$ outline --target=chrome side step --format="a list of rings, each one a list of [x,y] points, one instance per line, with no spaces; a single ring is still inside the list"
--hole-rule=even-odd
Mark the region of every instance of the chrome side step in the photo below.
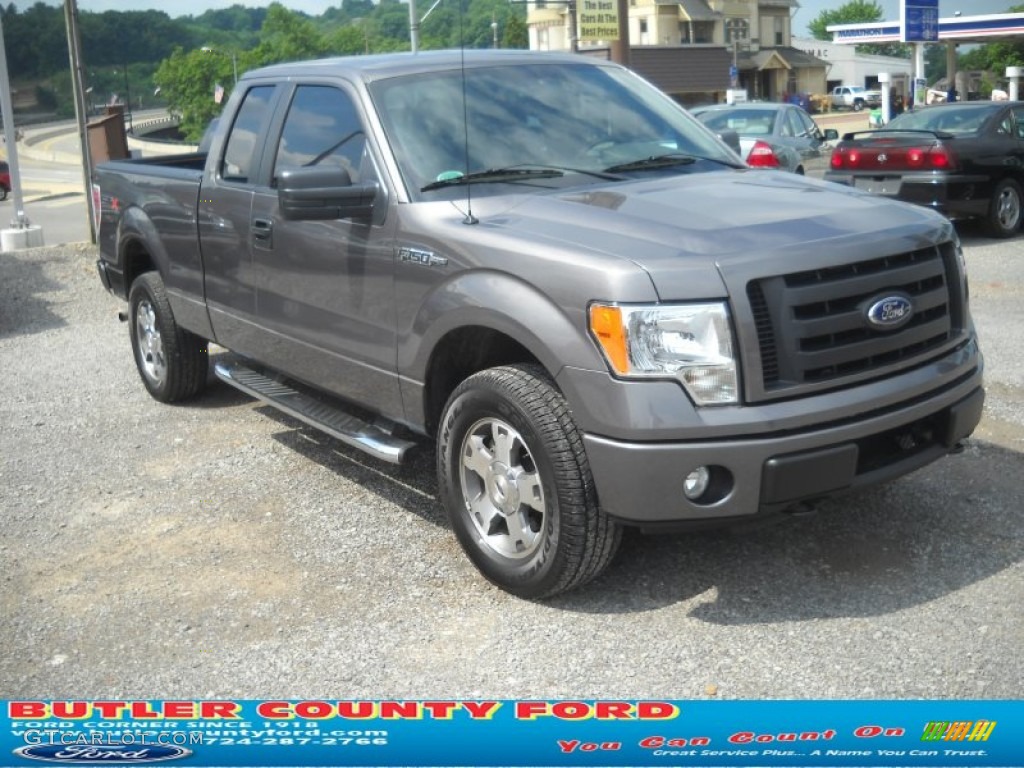
[[[260,400],[348,444],[380,459],[397,464],[403,462],[406,452],[417,443],[395,436],[390,430],[390,424],[371,423],[334,405],[325,403],[291,386],[252,369],[235,360],[215,363],[214,373],[219,379],[243,392]]]

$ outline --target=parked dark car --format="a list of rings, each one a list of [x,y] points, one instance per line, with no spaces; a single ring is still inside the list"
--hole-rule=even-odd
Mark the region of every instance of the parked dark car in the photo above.
[[[8,163],[4,161],[0,161],[0,200],[5,200],[12,188],[11,180]]]
[[[833,129],[822,131],[806,111],[797,105],[765,102],[707,106],[694,108],[690,111],[709,128],[717,132],[732,130],[740,136],[741,157],[750,164],[756,166],[769,157],[766,150],[770,149],[778,159],[782,169],[803,175],[822,154],[822,145],[827,141],[838,140],[839,134]]]
[[[981,219],[991,237],[1009,237],[1019,231],[1022,223],[1022,188],[1024,184],[1024,102],[953,102],[924,108],[905,113],[892,120],[885,128],[846,134],[833,152],[826,180],[844,183],[869,192],[933,208],[953,219]]]

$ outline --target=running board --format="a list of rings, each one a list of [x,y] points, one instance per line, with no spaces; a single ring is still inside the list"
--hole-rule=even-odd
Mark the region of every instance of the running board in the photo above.
[[[342,409],[338,406],[325,403],[291,386],[245,366],[236,361],[215,363],[214,372],[219,379],[232,386],[303,422],[377,458],[397,464],[404,460],[406,452],[417,443],[395,436],[384,423],[371,423]]]

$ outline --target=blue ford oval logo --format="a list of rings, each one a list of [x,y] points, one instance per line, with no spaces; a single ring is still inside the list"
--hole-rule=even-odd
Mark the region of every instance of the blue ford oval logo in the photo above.
[[[13,751],[20,757],[47,762],[64,763],[100,763],[110,765],[131,765],[171,760],[187,757],[192,754],[191,750],[173,746],[153,745],[124,745],[110,746],[46,744],[22,747]]]
[[[909,322],[913,314],[913,304],[908,297],[896,294],[870,300],[865,314],[868,322],[873,327],[886,330],[890,330],[898,328]]]

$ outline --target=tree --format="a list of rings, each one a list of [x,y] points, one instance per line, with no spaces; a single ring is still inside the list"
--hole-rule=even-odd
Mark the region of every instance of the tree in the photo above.
[[[154,76],[154,82],[159,86],[171,112],[179,116],[181,131],[187,140],[198,141],[211,120],[220,114],[222,105],[213,100],[215,88],[219,83],[223,86],[232,81],[231,61],[227,61],[225,70],[224,57],[214,56],[200,50],[185,51],[179,48],[161,63]]]
[[[815,39],[828,41],[832,40],[832,35],[826,28],[833,25],[881,22],[884,18],[883,9],[873,0],[851,0],[835,10],[824,10],[808,24],[808,28]],[[857,51],[870,54],[893,56],[901,58],[910,58],[910,52],[907,45],[895,44],[873,44],[856,46]]]
[[[502,39],[502,47],[506,48],[525,49],[529,49],[529,40],[527,27],[520,15],[513,14],[508,17]]]

